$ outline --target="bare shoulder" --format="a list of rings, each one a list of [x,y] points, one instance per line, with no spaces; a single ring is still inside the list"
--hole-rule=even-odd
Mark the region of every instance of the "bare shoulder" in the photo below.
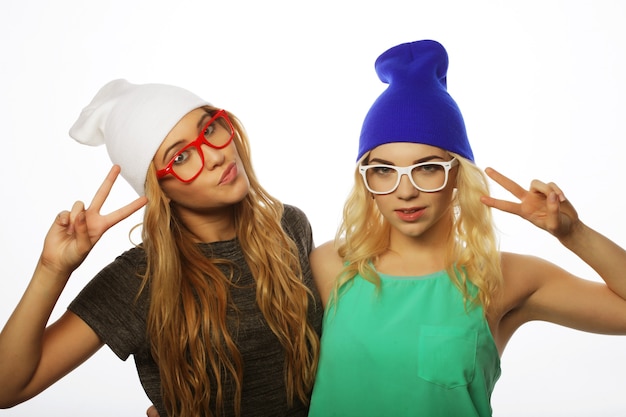
[[[519,313],[523,311],[527,302],[545,283],[545,277],[554,271],[557,267],[542,259],[532,255],[526,255],[508,252],[501,252],[501,259],[503,282],[500,297],[498,297],[498,309],[495,313],[495,317],[503,317],[515,310],[516,316],[521,318]],[[525,317],[523,321],[528,320]]]
[[[529,290],[537,289],[536,286],[541,286],[543,281],[547,278],[552,277],[555,272],[565,272],[556,265],[546,260],[536,256],[506,252],[502,252],[501,255],[503,278],[506,285],[516,288],[522,285]]]
[[[343,260],[338,254],[335,241],[331,240],[315,248],[310,255],[310,261],[315,283],[321,296],[324,306],[333,288],[335,281],[343,266]]]
[[[542,277],[555,266],[544,260],[535,256],[506,252],[501,252],[501,258],[502,270],[504,283],[503,290],[503,295],[505,302],[510,308],[516,308],[542,286]]]

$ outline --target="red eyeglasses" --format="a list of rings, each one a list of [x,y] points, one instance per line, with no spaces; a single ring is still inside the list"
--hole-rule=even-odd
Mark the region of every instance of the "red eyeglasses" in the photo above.
[[[193,181],[201,172],[205,162],[203,152],[201,146],[206,145],[215,149],[221,149],[226,147],[232,142],[234,135],[234,128],[225,110],[222,109],[216,112],[211,119],[207,122],[197,138],[176,153],[165,167],[157,171],[157,178],[161,179],[170,173],[179,180],[185,183]]]

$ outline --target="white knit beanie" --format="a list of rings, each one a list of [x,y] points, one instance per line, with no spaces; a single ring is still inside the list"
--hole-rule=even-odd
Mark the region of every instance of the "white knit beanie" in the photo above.
[[[121,79],[110,82],[101,88],[89,105],[85,107],[69,132],[70,136],[80,143],[93,146],[105,145],[112,162],[121,167],[121,174],[140,196],[145,193],[145,182],[149,165],[159,147],[172,128],[189,112],[209,103],[187,90],[174,86],[159,84],[149,84],[137,85]]]

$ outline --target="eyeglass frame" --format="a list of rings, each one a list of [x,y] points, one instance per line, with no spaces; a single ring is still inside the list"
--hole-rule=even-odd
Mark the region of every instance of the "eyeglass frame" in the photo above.
[[[214,114],[208,122],[204,125],[196,139],[186,145],[174,154],[168,163],[164,168],[157,170],[156,175],[159,180],[170,174],[183,183],[190,183],[198,177],[202,171],[202,168],[199,169],[197,173],[188,180],[184,180],[174,171],[173,166],[177,157],[182,153],[192,147],[195,147],[198,152],[202,162],[201,167],[204,166],[204,153],[201,146],[204,144],[214,149],[222,149],[231,144],[235,135],[235,130],[226,110],[220,109]],[[223,117],[226,121],[231,131],[231,136],[225,144],[221,146],[217,146],[212,144],[205,138],[204,133],[209,125],[216,121],[219,117]]]
[[[419,163],[408,166],[402,167],[384,164],[364,165],[359,165],[359,171],[363,179],[364,184],[370,193],[378,195],[390,194],[396,191],[399,185],[403,175],[406,175],[413,186],[418,190],[422,192],[432,193],[437,192],[445,188],[448,182],[449,176],[449,171],[455,166],[459,164],[459,161],[455,158],[453,158],[449,161],[432,161]],[[430,190],[423,189],[416,184],[411,174],[412,170],[419,166],[436,165],[443,167],[445,176],[443,185],[438,188]],[[383,192],[371,190],[366,177],[366,171],[371,168],[375,168],[377,167],[394,169],[398,175],[395,185],[388,191]]]

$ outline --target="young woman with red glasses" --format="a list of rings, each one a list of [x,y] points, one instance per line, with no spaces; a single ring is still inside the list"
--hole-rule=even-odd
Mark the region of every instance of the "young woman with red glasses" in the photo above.
[[[322,307],[313,285],[308,256],[313,247],[311,228],[304,214],[297,208],[280,203],[259,184],[253,170],[247,136],[237,118],[179,87],[157,84],[135,85],[119,79],[104,86],[80,115],[69,134],[80,142],[92,145],[105,144],[114,166],[87,209],[80,201],[57,217],[45,239],[43,251],[29,286],[0,335],[0,404],[7,408],[35,396],[84,361],[106,343],[122,360],[133,354],[142,385],[161,416],[245,416],[306,415],[317,362]],[[47,320],[67,280],[106,230],[145,205],[141,244],[120,255],[88,284],[58,321],[46,328]],[[119,172],[142,197],[107,216],[99,213]]]

